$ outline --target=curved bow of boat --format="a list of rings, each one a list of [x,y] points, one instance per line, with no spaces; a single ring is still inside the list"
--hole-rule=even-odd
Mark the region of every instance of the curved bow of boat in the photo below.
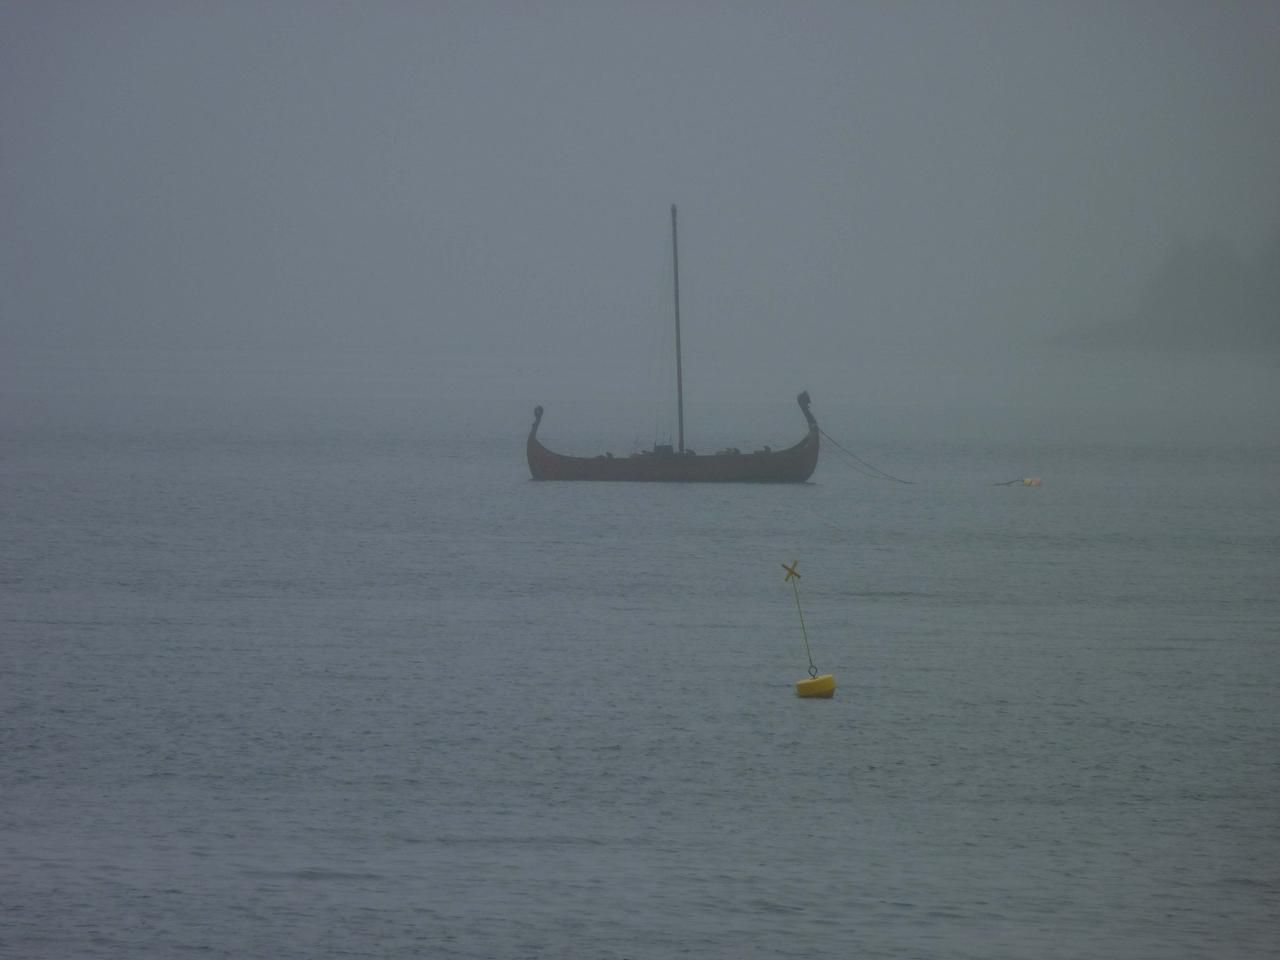
[[[537,433],[543,414],[543,408],[540,404],[534,407],[534,419],[528,434],[526,446],[527,459],[531,475],[535,480],[554,479],[552,467],[555,459],[560,456],[546,449],[537,438]]]
[[[817,422],[814,416],[810,410],[810,405],[811,399],[807,391],[802,391],[797,397],[797,401],[802,411],[811,430],[818,430]]]

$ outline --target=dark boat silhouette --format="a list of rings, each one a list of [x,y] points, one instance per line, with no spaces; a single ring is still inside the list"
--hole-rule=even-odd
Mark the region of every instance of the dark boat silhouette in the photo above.
[[[768,447],[745,454],[733,449],[710,455],[699,455],[685,448],[680,333],[677,215],[675,205],[671,207],[677,371],[678,446],[655,445],[654,449],[624,457],[614,457],[610,454],[588,457],[569,456],[551,451],[537,439],[544,408],[536,405],[527,441],[527,458],[532,479],[663,482],[716,482],[799,483],[807,481],[816,468],[819,451],[819,427],[809,408],[810,400],[807,392],[800,393],[797,399],[808,425],[808,432],[797,444],[775,452]]]

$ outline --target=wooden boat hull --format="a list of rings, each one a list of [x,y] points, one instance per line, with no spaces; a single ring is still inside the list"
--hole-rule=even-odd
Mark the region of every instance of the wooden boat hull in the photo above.
[[[625,457],[600,456],[592,457],[576,457],[556,453],[543,446],[536,436],[542,413],[542,407],[535,408],[535,420],[527,439],[527,455],[530,472],[534,480],[576,480],[650,482],[767,483],[801,483],[807,481],[816,468],[819,451],[819,431],[816,421],[809,411],[807,394],[801,394],[799,401],[809,423],[808,433],[800,442],[784,450],[702,455],[686,452],[649,451]]]

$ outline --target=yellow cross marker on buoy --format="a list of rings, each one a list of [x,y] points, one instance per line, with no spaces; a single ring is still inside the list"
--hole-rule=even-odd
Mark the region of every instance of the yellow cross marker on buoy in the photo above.
[[[799,560],[793,560],[792,565],[782,564],[786,574],[784,581],[792,583],[805,646],[809,661],[809,677],[796,682],[797,695],[804,698],[829,698],[833,696],[835,688],[834,676],[829,674],[819,676],[813,661],[802,613],[798,592],[798,581],[801,577],[797,569]]]

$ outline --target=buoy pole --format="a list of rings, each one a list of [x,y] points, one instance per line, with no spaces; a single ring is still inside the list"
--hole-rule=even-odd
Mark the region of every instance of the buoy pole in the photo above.
[[[812,658],[811,650],[804,621],[800,602],[798,594],[798,574],[792,581],[794,594],[807,656],[809,663],[809,674],[811,678],[817,676],[817,670]]]
[[[832,698],[835,688],[834,676],[828,674],[819,676],[813,660],[798,592],[798,561],[793,561],[791,565],[782,564],[786,574],[785,580],[793,584],[793,590],[809,665],[808,678],[797,681],[795,685],[797,696],[804,698]]]

